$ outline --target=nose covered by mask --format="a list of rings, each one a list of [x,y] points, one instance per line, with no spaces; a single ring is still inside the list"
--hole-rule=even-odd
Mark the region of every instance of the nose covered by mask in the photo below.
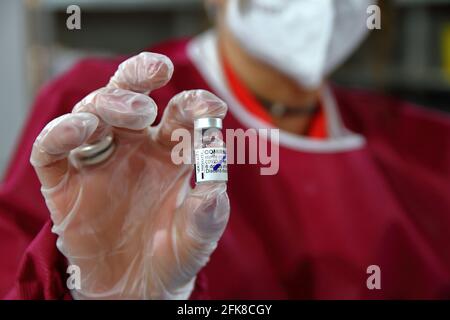
[[[368,17],[367,10],[369,5],[377,2],[373,0],[228,0],[226,16],[226,22],[231,32],[245,50],[251,55],[272,66],[278,70],[294,79],[298,84],[305,88],[317,88],[322,83],[324,77],[330,73],[347,58],[357,47],[369,32],[366,23]]]

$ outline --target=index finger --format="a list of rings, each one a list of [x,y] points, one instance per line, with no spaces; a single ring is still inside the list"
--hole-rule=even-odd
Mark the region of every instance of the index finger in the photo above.
[[[139,93],[148,93],[167,84],[171,78],[174,70],[173,64],[167,56],[160,54],[148,52],[143,52],[121,63],[106,87],[114,88],[118,88],[133,91]]]

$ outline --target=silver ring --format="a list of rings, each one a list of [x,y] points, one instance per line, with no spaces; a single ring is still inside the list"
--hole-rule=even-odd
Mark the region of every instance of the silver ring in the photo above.
[[[85,145],[78,148],[74,150],[74,154],[80,162],[84,165],[91,165],[98,164],[106,160],[111,156],[115,149],[115,144],[112,135],[108,135],[98,142],[94,144]]]

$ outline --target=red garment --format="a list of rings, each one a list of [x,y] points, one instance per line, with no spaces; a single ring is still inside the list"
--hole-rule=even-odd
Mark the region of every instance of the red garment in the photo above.
[[[334,93],[347,127],[364,135],[368,143],[356,150],[328,153],[303,152],[280,146],[280,172],[274,176],[259,176],[259,165],[230,165],[228,187],[232,210],[229,224],[209,263],[200,273],[194,297],[225,298],[450,298],[450,120],[448,116],[368,93],[335,88]],[[40,192],[40,185],[29,163],[29,157],[33,141],[45,124],[54,118],[70,111],[76,102],[93,90],[105,85],[122,59],[109,60],[89,59],[81,62],[64,75],[46,86],[37,99],[0,190],[0,249],[2,260],[0,267],[0,296],[16,299],[54,299],[71,298],[66,288],[65,258],[56,250],[56,237],[50,231],[49,214]],[[151,49],[170,56],[175,66],[173,80],[165,87],[151,94],[161,109],[174,94],[186,89],[204,89],[211,90],[186,54],[186,41],[176,41]],[[366,268],[374,264],[381,267],[381,290],[368,290],[366,286]],[[225,128],[242,128],[240,121],[230,112],[224,122]]]

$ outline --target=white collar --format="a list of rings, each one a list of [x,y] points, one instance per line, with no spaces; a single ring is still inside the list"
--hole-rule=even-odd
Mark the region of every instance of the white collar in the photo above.
[[[271,126],[261,121],[249,112],[240,104],[230,91],[226,83],[223,73],[218,54],[217,45],[217,37],[215,32],[211,30],[196,37],[189,42],[187,50],[188,55],[211,88],[222,98],[226,101],[229,107],[229,111],[245,126],[249,128],[262,129],[271,128]],[[322,93],[322,98],[328,130],[330,137],[323,140],[308,138],[280,130],[279,139],[281,146],[300,151],[323,153],[327,153],[347,151],[358,149],[364,146],[365,140],[363,136],[354,133],[345,128],[342,123],[335,99],[330,88],[326,87]]]

